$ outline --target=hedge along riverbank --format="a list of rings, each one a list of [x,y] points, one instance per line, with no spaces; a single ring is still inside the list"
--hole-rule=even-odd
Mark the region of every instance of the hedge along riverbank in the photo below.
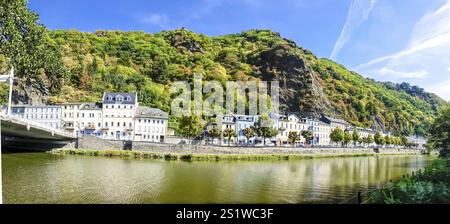
[[[66,155],[97,156],[112,157],[134,158],[145,159],[183,160],[186,161],[235,161],[239,160],[246,161],[273,160],[294,160],[307,159],[322,158],[357,157],[369,156],[388,155],[416,155],[420,152],[396,152],[379,154],[374,152],[372,153],[365,152],[363,153],[359,152],[351,153],[348,152],[344,153],[328,153],[306,154],[232,154],[201,154],[189,153],[185,154],[179,153],[165,153],[142,151],[111,150],[97,150],[75,149],[56,149],[49,152],[53,154]]]
[[[390,204],[428,204],[443,203],[447,204],[450,203],[450,160],[446,159],[437,159],[424,169],[424,171],[421,170],[415,174],[385,185],[379,190],[375,191],[370,194],[371,199],[367,203]]]

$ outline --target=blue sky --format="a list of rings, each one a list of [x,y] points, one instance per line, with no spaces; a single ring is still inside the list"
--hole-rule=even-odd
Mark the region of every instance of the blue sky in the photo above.
[[[279,32],[283,36],[294,40],[320,57],[330,58],[363,75],[377,80],[399,82],[406,81],[423,87],[428,91],[435,93],[450,101],[450,0],[408,0],[406,4],[404,0],[275,0],[189,0],[158,1],[130,0],[126,1],[112,0],[80,0],[76,1],[62,0],[30,0],[29,7],[40,14],[40,21],[50,29],[75,29],[85,31],[93,31],[101,29],[124,30],[142,30],[150,33],[183,27],[199,33],[213,36],[238,32],[255,28],[267,28]]]

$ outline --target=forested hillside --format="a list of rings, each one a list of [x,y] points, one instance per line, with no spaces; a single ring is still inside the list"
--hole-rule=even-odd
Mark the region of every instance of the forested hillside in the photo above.
[[[381,83],[361,76],[330,60],[317,58],[313,53],[299,46],[295,42],[282,38],[280,34],[269,30],[251,30],[236,34],[215,37],[211,37],[180,29],[152,34],[141,32],[101,31],[90,33],[71,30],[61,30],[49,31],[37,23],[39,33],[33,33],[33,41],[40,40],[35,44],[9,45],[8,38],[22,31],[7,23],[1,23],[2,40],[0,47],[0,61],[4,64],[11,63],[15,65],[19,79],[15,88],[15,103],[58,103],[74,101],[99,101],[104,91],[138,92],[140,101],[144,105],[161,108],[166,111],[170,110],[171,95],[168,90],[174,80],[191,80],[194,73],[201,73],[206,80],[217,80],[224,84],[227,80],[279,80],[282,88],[281,93],[282,110],[286,112],[293,111],[307,111],[316,116],[324,114],[340,117],[356,125],[394,131],[404,134],[425,133],[438,108],[447,102],[433,94],[427,93],[420,88],[406,84]],[[1,8],[2,20],[17,19],[7,8]],[[2,85],[0,100],[3,104],[6,99],[6,86]],[[32,27],[34,17],[30,15],[33,19],[22,21]],[[16,13],[20,13],[21,6],[15,6]],[[14,54],[22,49],[21,55]]]

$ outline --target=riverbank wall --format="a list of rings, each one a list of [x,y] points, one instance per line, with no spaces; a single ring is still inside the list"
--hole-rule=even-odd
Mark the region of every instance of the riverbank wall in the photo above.
[[[283,154],[287,155],[298,154],[306,155],[349,154],[368,154],[372,155],[379,154],[420,154],[420,150],[414,149],[392,148],[354,147],[350,148],[338,147],[310,147],[306,148],[302,147],[256,147],[252,146],[248,147],[240,146],[191,145],[176,144],[145,142],[131,142],[112,140],[106,140],[91,136],[84,136],[76,143],[70,144],[62,149],[100,150],[124,150],[168,154],[186,154],[225,155],[235,154],[238,155],[260,155]]]
[[[203,146],[173,145],[153,145],[131,150],[107,149],[98,150],[88,149],[56,149],[49,152],[55,154],[93,156],[122,157],[131,158],[143,158],[156,159],[175,160],[198,161],[244,160],[248,161],[257,160],[287,160],[310,159],[318,158],[349,157],[376,156],[385,155],[416,155],[420,154],[420,150],[400,149],[381,149],[375,150],[371,148],[283,148],[269,147],[265,148],[261,147],[225,147]]]

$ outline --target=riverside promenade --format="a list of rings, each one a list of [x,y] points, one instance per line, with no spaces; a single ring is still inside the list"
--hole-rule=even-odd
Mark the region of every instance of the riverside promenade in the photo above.
[[[115,142],[107,141],[103,140],[98,143],[89,138],[83,140],[79,142],[78,148],[74,148],[70,146],[53,150],[52,153],[57,154],[87,155],[90,156],[114,156],[144,158],[164,158],[174,160],[180,159],[195,160],[267,160],[272,159],[281,160],[304,159],[335,157],[350,157],[367,156],[390,155],[417,155],[421,154],[421,150],[415,149],[387,148],[360,147],[350,148],[333,147],[323,148],[314,147],[306,148],[280,147],[245,147],[235,146],[193,145],[146,143],[140,142],[133,143],[132,150],[123,150],[119,141]]]

